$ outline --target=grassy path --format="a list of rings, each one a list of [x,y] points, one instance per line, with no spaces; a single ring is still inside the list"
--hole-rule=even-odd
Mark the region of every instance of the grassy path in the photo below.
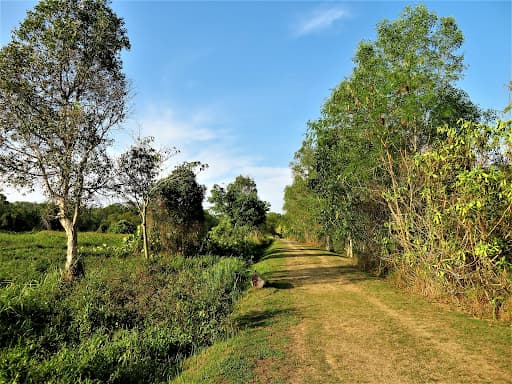
[[[240,330],[233,338],[218,343],[185,363],[184,372],[175,382],[184,383],[512,383],[512,328],[470,318],[429,303],[418,297],[393,289],[386,282],[357,271],[351,260],[288,241],[279,241],[274,244],[265,257],[255,268],[271,281],[271,286],[262,290],[251,290],[239,304],[234,319]]]

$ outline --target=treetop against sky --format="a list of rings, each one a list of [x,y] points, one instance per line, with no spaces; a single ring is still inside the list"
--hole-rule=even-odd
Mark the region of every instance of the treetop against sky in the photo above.
[[[255,178],[261,198],[271,202],[273,211],[281,211],[283,187],[291,182],[288,164],[302,141],[307,121],[318,117],[321,103],[344,77],[350,74],[353,66],[352,59],[358,43],[364,39],[375,39],[375,24],[384,19],[395,20],[409,3],[399,1],[385,2],[191,2],[118,0],[112,2],[113,9],[125,22],[132,49],[123,54],[124,70],[132,85],[131,114],[125,124],[126,129],[115,133],[116,143],[111,149],[114,154],[123,153],[138,133],[155,136],[158,145],[178,147],[182,152],[171,160],[177,162],[198,160],[211,166],[199,175],[199,181],[210,187],[214,184],[228,183],[239,173]],[[453,16],[466,37],[462,48],[467,68],[459,86],[467,91],[474,102],[485,108],[503,109],[508,103],[507,85],[511,78],[511,5],[509,1],[449,2],[425,2],[428,8],[441,16]],[[0,0],[0,46],[9,43],[12,29],[16,28],[36,2]],[[7,190],[8,200],[42,200],[41,192],[25,196],[15,191]],[[174,164],[170,164],[166,172],[170,172]]]

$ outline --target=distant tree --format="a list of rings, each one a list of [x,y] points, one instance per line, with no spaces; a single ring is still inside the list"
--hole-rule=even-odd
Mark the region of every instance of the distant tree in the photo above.
[[[47,195],[58,206],[58,217],[67,235],[66,277],[71,280],[84,271],[77,251],[77,225],[83,203],[108,182],[111,164],[106,152],[111,129],[123,121],[126,112],[127,84],[122,70],[121,51],[130,47],[123,21],[110,9],[108,0],[42,0],[27,16],[18,29],[13,32],[12,41],[0,50],[0,173],[7,184],[32,188],[38,183],[42,184]]]
[[[7,218],[9,211],[9,203],[6,196],[0,193],[0,229],[4,229],[7,225]]]
[[[216,214],[227,216],[235,226],[240,225],[247,225],[251,227],[257,227],[265,222],[266,213],[269,209],[270,204],[259,199],[256,184],[252,178],[239,175],[236,177],[235,181],[229,184],[225,189],[217,184],[213,186],[211,193],[208,201],[213,204],[212,209]]]
[[[91,214],[94,218],[95,227],[90,229],[101,232],[111,231],[111,227],[120,221],[127,221],[135,226],[135,229],[141,222],[140,216],[136,209],[133,206],[119,203],[115,203],[105,207],[99,207],[91,209]]]
[[[160,229],[161,241],[162,245],[170,250],[186,254],[198,247],[204,228],[205,216],[202,204],[205,196],[206,187],[198,183],[196,179],[196,170],[204,170],[207,166],[198,162],[183,163],[176,167],[168,177],[159,180],[154,191],[152,209],[155,221],[154,225]]]
[[[148,208],[157,183],[158,177],[162,169],[163,164],[172,153],[168,150],[164,149],[160,150],[155,149],[152,145],[153,137],[138,138],[135,144],[130,147],[127,151],[120,156],[117,162],[117,177],[116,186],[121,196],[127,202],[135,207],[139,213],[141,218],[141,223],[143,243],[144,258],[149,259],[149,245],[147,220]]]
[[[125,220],[120,220],[109,227],[108,231],[111,233],[131,234],[135,233],[136,229],[136,226],[130,222]]]

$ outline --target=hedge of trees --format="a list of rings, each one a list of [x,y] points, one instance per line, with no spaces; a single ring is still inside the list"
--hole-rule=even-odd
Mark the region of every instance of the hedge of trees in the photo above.
[[[57,217],[57,208],[51,202],[37,203],[23,201],[11,202],[7,200],[6,196],[0,193],[0,231],[16,232],[20,232],[44,230],[63,230]],[[117,233],[135,233],[136,227],[140,224],[140,220],[135,211],[125,204],[115,203],[103,207],[99,206],[95,207],[86,207],[80,218],[78,225],[80,231],[91,231]]]
[[[352,73],[338,84],[323,104],[319,118],[308,123],[306,136],[292,163],[294,182],[285,189],[285,207],[288,234],[299,239],[319,243],[348,255],[356,255],[362,268],[380,273],[391,273],[401,285],[415,288],[427,294],[458,297],[478,313],[490,312],[497,316],[512,309],[512,225],[512,175],[511,160],[512,136],[511,121],[499,121],[497,113],[483,110],[473,103],[468,94],[457,86],[464,69],[462,48],[463,34],[452,17],[440,17],[421,5],[406,8],[398,20],[378,23],[376,41],[364,40],[357,46]]]

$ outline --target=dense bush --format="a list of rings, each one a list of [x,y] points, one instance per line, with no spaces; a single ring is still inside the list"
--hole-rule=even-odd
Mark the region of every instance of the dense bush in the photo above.
[[[188,256],[199,253],[207,230],[205,213],[202,204],[205,195],[206,187],[198,183],[196,179],[196,172],[207,167],[199,162],[181,164],[175,168],[168,177],[159,180],[153,192],[152,202],[149,207],[148,222],[151,234],[158,237],[160,251],[170,254],[178,254]]]
[[[85,278],[73,285],[63,285],[57,272],[48,274],[39,284],[12,284],[0,289],[0,382],[49,382],[62,383],[79,382],[114,383],[161,382],[173,376],[182,358],[198,348],[207,345],[225,333],[225,320],[234,302],[246,284],[246,264],[239,259],[208,256],[187,259],[180,257],[162,260],[153,260],[141,264],[140,260],[111,258],[99,268],[91,270]]]
[[[113,224],[108,228],[108,232],[112,233],[127,234],[133,234],[136,232],[137,228],[134,224],[126,220],[121,220]]]
[[[217,225],[210,230],[207,237],[207,249],[209,253],[240,257],[245,260],[252,261],[260,254],[261,249],[262,237],[257,230],[246,225],[234,225],[228,217],[222,217]]]
[[[498,317],[505,304],[512,305],[512,284],[510,279],[512,271],[512,168],[505,151],[512,149],[512,122],[500,122],[496,125],[480,124],[461,120],[458,125],[441,127],[438,131],[446,137],[420,154],[402,159],[393,183],[386,196],[391,216],[389,223],[390,239],[385,257],[386,263],[391,266],[400,283],[409,286],[420,286],[423,291],[445,294],[464,299],[471,304],[476,313],[491,312]]]

